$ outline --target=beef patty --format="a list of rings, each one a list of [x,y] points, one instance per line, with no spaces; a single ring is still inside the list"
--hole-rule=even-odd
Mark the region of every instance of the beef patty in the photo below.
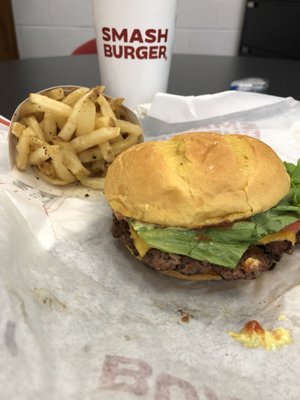
[[[236,268],[231,269],[201,261],[185,256],[164,252],[160,250],[152,248],[142,257],[141,261],[146,265],[156,271],[176,271],[189,276],[203,273],[204,274],[216,273],[220,275],[222,279],[226,280],[245,279],[254,279],[262,272],[268,270],[273,269],[280,260],[283,254],[292,252],[294,245],[289,241],[285,240],[272,242],[264,245],[254,245],[249,247],[243,255]],[[139,256],[131,236],[128,223],[123,219],[119,220],[113,215],[113,228],[112,232],[114,237],[120,239],[131,252],[137,257]],[[297,243],[300,243],[300,236],[298,231],[297,238]]]

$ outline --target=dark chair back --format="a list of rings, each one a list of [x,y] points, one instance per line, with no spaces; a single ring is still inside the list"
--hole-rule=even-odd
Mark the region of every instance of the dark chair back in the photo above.
[[[241,55],[267,57],[277,58],[300,59],[300,0],[262,0],[252,1],[248,0],[246,4],[239,54]]]

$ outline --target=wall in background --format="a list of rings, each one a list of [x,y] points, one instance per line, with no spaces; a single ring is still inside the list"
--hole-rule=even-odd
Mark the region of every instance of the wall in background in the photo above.
[[[92,8],[92,0],[12,0],[20,58],[68,55],[81,44],[95,36],[93,25]],[[174,47],[174,53],[212,54],[217,55],[233,55],[237,54],[244,12],[245,0],[178,0],[178,11]]]

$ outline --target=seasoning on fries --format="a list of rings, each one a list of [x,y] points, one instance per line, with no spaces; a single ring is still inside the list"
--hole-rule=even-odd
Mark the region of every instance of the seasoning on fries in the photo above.
[[[62,186],[77,182],[86,187],[98,190],[103,189],[107,167],[119,153],[142,140],[142,129],[140,125],[132,122],[127,110],[123,105],[123,99],[111,99],[104,95],[104,86],[97,86],[91,89],[82,87],[70,89],[61,87],[46,90],[42,93],[31,93],[28,100],[21,107],[17,121],[12,123],[11,132],[17,139],[15,158],[17,169],[25,171],[30,165],[37,176],[49,183],[55,185]]]

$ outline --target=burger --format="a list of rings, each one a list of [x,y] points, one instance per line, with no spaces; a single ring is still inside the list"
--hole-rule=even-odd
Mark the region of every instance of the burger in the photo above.
[[[300,164],[283,163],[275,152],[266,144],[258,139],[240,134],[222,134],[209,132],[195,132],[176,135],[165,141],[146,142],[133,146],[119,155],[108,169],[104,189],[104,194],[113,212],[113,236],[119,239],[133,255],[154,270],[173,277],[190,280],[215,280],[254,279],[263,272],[274,268],[284,253],[291,253],[300,239]]]

